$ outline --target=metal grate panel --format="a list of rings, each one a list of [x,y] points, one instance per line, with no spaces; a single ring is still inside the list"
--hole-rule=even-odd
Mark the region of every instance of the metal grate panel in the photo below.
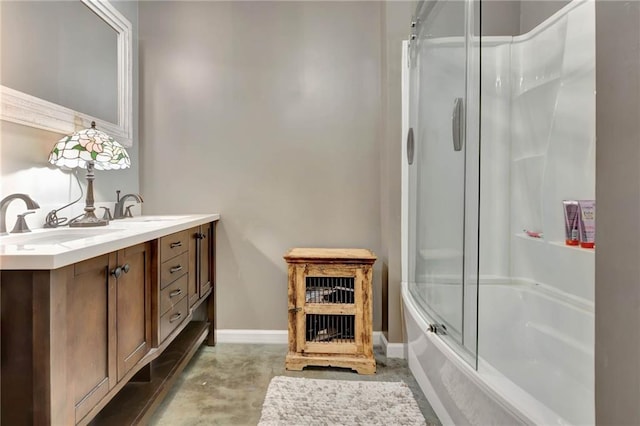
[[[313,314],[306,314],[306,342],[355,343],[355,317],[352,315]]]
[[[352,277],[306,277],[306,303],[327,303],[350,304],[354,304],[354,287],[355,279]]]

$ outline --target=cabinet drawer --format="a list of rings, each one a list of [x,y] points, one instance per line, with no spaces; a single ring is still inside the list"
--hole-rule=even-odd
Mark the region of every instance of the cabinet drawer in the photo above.
[[[163,262],[187,251],[189,246],[189,230],[179,232],[160,238],[160,252],[161,262]]]
[[[183,297],[187,295],[188,275],[186,274],[180,278],[175,281],[162,290],[161,289],[160,302],[160,315],[162,315],[177,304]]]
[[[160,322],[160,342],[164,341],[172,331],[176,329],[188,316],[188,297],[183,297],[176,305],[161,317]]]
[[[189,265],[188,252],[184,253],[166,261],[161,264],[160,277],[161,289],[165,288],[169,284],[186,274],[189,270]]]

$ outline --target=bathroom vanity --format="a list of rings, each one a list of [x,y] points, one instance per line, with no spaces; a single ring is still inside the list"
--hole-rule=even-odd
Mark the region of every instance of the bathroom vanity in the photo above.
[[[0,237],[1,295],[1,424],[127,424],[144,423],[153,412],[176,378],[203,342],[214,345],[215,317],[214,300],[215,278],[215,227],[220,215],[197,215],[142,217],[112,222],[104,228],[39,230],[26,234]]]

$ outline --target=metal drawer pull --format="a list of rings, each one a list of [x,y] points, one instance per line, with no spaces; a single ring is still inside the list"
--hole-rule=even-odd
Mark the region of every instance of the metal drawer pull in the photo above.
[[[116,278],[116,279],[120,277],[123,273],[127,274],[130,270],[130,265],[127,263],[122,266],[117,266],[117,267],[110,271],[110,274]]]
[[[170,291],[169,297],[172,298],[176,296],[181,295],[183,291],[181,290],[183,289],[178,289],[171,292]]]
[[[122,273],[122,268],[119,266],[114,269],[110,271],[110,274],[116,278],[116,279],[120,277]]]
[[[170,244],[170,248],[172,248],[172,249],[177,247],[181,247],[182,246],[182,242],[180,241],[176,242],[174,242]]]
[[[176,265],[178,266],[171,267],[169,270],[170,273],[172,274],[179,271],[183,269],[182,265]]]
[[[182,317],[182,313],[180,312],[178,312],[170,317],[169,321],[170,323],[174,322],[178,320]]]

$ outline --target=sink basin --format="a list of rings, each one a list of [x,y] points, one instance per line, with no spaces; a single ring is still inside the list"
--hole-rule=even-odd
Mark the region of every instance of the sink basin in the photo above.
[[[19,234],[12,234],[0,237],[0,245],[16,244],[17,245],[47,245],[63,243],[83,239],[109,234],[121,230],[113,228],[64,228],[66,229],[40,230],[35,232]]]

